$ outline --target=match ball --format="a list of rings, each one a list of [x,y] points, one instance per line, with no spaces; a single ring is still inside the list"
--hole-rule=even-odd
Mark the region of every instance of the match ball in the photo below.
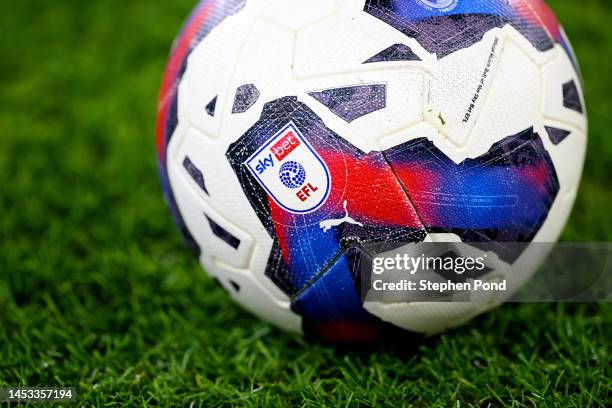
[[[400,247],[414,243],[452,240],[471,243],[512,242],[555,242],[564,228],[576,196],[585,157],[587,122],[578,64],[566,35],[548,6],[540,0],[203,0],[198,4],[173,44],[163,82],[158,106],[157,153],[162,187],[174,221],[204,268],[242,307],[283,329],[334,342],[376,341],[394,333],[433,334],[464,323],[498,303],[381,302],[364,304],[360,292],[361,267],[371,248],[382,242]],[[529,263],[527,252],[514,258],[500,259],[508,264]]]

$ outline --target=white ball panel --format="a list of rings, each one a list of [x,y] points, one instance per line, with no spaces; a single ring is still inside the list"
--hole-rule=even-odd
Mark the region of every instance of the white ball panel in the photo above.
[[[482,101],[482,110],[476,121],[467,149],[469,157],[477,157],[487,152],[494,143],[506,137],[517,134],[536,125],[541,123],[540,103],[541,105],[541,72],[539,66],[532,61],[522,48],[518,47],[513,40],[506,40],[503,46],[503,52],[488,94]]]
[[[586,150],[587,144],[585,132],[576,129],[561,143],[555,146],[550,141],[546,132],[543,128],[535,128],[541,136],[550,155],[553,161],[559,182],[560,186],[560,190],[550,211],[547,220],[537,233],[533,240],[535,242],[556,242],[563,231],[571,213],[581,178],[586,155]]]
[[[340,6],[336,0],[310,0],[306,1],[286,0],[260,0],[258,1],[253,1],[253,7],[256,9],[259,16],[289,30],[294,31],[307,26],[336,13],[340,11]]]
[[[301,317],[296,314],[292,311],[288,300],[280,300],[271,295],[266,288],[262,286],[261,280],[257,279],[249,269],[243,270],[234,268],[222,261],[204,253],[201,258],[201,262],[205,270],[211,275],[218,279],[234,299],[244,308],[262,319],[271,323],[285,330],[297,333],[301,333]],[[239,285],[239,289],[237,289],[230,283],[233,282]]]
[[[291,70],[294,42],[294,33],[268,20],[258,17],[255,22],[240,52],[239,62],[235,68],[235,72],[228,88],[228,97],[232,98],[232,103],[238,88],[245,85],[254,85],[260,94],[255,104],[245,112],[239,113],[232,113],[232,106],[225,113],[222,133],[224,140],[236,140],[258,121],[265,103],[295,93]]]
[[[583,93],[581,87],[581,81],[571,61],[563,49],[557,45],[559,50],[558,57],[543,67],[543,86],[544,98],[542,101],[541,111],[545,119],[564,123],[572,127],[586,131],[587,125],[587,119]],[[564,107],[563,98],[563,84],[573,80],[578,90],[583,109],[583,113]]]
[[[230,82],[237,64],[240,52],[254,21],[254,16],[246,9],[234,15],[229,17],[213,30],[193,51],[189,56],[187,69],[181,82],[179,96],[185,94],[185,112],[179,111],[179,116],[186,114],[192,125],[204,133],[207,137],[216,138],[221,136],[220,131],[222,120],[227,111],[231,111],[234,93],[229,89]],[[214,97],[218,97],[215,113],[212,117],[206,113],[205,108]]]
[[[423,61],[431,63],[435,61],[435,57],[428,53],[413,39],[407,37],[383,22],[363,12],[363,3],[359,10],[344,9],[341,14],[325,19],[301,30],[297,33],[293,66],[294,75],[297,80],[308,78],[352,72],[358,72],[379,69],[380,64],[364,64],[362,63],[390,46],[398,43],[408,45]],[[428,66],[421,62],[410,62],[405,61],[390,65],[399,67],[416,66]]]
[[[467,143],[472,127],[476,121],[480,111],[486,103],[487,95],[491,86],[496,82],[499,61],[503,51],[503,41],[499,39],[500,30],[495,29],[485,35],[482,41],[468,48],[460,50],[440,60],[431,72],[429,80],[430,89],[426,109],[426,120],[441,130],[456,147],[462,147]],[[478,88],[482,88],[478,93],[479,97],[475,102],[469,121],[463,122]],[[483,84],[481,82],[485,70],[491,57],[489,72]]]
[[[390,304],[380,303],[365,303],[364,306],[366,310],[382,319],[382,320],[393,324],[403,329],[419,333],[431,335],[462,325],[476,316],[496,306],[496,304],[459,302],[449,303],[423,302],[417,302],[413,303],[394,303]]]
[[[190,181],[190,177],[182,165],[174,161],[168,161],[168,174],[178,206],[196,242],[208,253],[218,258],[223,259],[230,264],[239,268],[247,267],[250,263],[254,244],[253,237],[220,214],[202,198],[198,191],[199,187]],[[234,248],[214,234],[207,217],[238,239],[240,243],[238,247]]]

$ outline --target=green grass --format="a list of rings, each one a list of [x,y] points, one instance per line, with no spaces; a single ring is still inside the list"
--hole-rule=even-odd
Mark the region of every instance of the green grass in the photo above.
[[[237,307],[202,271],[186,249],[170,219],[158,185],[153,141],[157,91],[170,43],[193,2],[107,1],[68,0],[49,2],[19,0],[5,4],[0,15],[0,257],[0,386],[76,385],[81,405],[219,405],[223,404],[248,405],[367,406],[375,404],[431,406],[595,406],[612,402],[609,346],[612,336],[612,312],[609,305],[526,304],[505,306],[460,329],[428,340],[420,345],[353,351],[312,343],[270,327]],[[612,237],[610,172],[612,165],[612,31],[608,1],[564,1],[552,2],[574,43],[585,77],[591,131],[588,160],[582,189],[564,240],[609,241]]]

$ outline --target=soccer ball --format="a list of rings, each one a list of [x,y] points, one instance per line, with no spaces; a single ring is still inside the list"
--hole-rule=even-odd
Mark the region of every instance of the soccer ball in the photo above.
[[[585,157],[587,124],[578,66],[571,47],[551,10],[540,0],[202,0],[174,43],[163,81],[158,109],[157,148],[162,187],[174,219],[206,271],[244,307],[281,328],[330,341],[373,341],[398,331],[432,334],[463,323],[497,303],[363,303],[359,294],[359,273],[365,245],[380,242],[402,245],[421,241],[508,242],[556,242],[565,224],[575,199]],[[507,263],[526,262],[530,255],[524,252]]]

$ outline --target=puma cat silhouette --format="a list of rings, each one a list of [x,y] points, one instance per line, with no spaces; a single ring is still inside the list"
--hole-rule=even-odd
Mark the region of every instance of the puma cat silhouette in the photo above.
[[[323,232],[327,232],[330,229],[334,227],[339,226],[344,223],[349,223],[357,225],[363,227],[363,224],[350,217],[348,213],[347,206],[347,202],[345,199],[344,203],[345,217],[338,219],[332,219],[321,221],[319,225],[323,230]]]

